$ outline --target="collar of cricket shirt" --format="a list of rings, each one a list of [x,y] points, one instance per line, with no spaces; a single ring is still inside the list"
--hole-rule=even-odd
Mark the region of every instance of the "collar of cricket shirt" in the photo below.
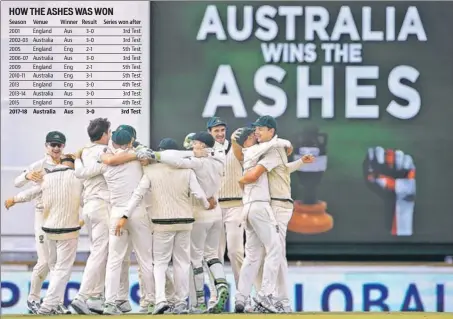
[[[91,142],[87,144],[84,148],[102,147],[104,147],[104,148],[108,146],[108,145],[97,143]]]
[[[54,166],[58,165],[60,163],[56,163],[51,156],[47,153],[45,153],[45,160],[47,164]]]
[[[215,140],[215,144],[213,148],[216,150],[219,149],[223,150],[227,150],[229,145],[229,141],[228,140],[224,140],[226,141],[222,144],[216,141]]]

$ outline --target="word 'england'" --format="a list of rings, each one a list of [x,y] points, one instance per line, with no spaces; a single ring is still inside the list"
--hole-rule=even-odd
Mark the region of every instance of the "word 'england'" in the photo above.
[[[261,41],[273,41],[281,32],[280,28],[284,25],[284,37],[286,41],[312,41],[316,39],[323,41],[337,41],[346,36],[353,41],[406,41],[411,34],[421,41],[427,41],[427,36],[417,8],[413,5],[407,8],[401,25],[397,25],[396,12],[395,7],[385,7],[385,30],[372,30],[372,24],[373,9],[368,6],[361,7],[361,28],[355,21],[354,16],[349,6],[342,6],[336,16],[332,16],[327,9],[321,6],[280,6],[276,7],[265,5],[255,8],[251,6],[244,6],[241,11],[235,4],[227,6],[226,19],[222,20],[216,5],[210,5],[206,8],[197,36],[197,40],[204,40],[213,35],[217,40],[222,41],[229,39],[236,41],[245,41],[253,36]],[[298,29],[299,19],[303,19],[303,28]],[[285,23],[279,23],[275,20],[285,18]],[[303,31],[303,36],[299,35],[299,31]]]

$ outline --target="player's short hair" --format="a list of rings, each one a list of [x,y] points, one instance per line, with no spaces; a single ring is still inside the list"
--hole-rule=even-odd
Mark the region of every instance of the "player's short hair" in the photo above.
[[[87,130],[89,137],[92,142],[97,141],[102,138],[102,137],[104,133],[108,134],[111,124],[107,118],[97,118],[95,119],[90,121]]]

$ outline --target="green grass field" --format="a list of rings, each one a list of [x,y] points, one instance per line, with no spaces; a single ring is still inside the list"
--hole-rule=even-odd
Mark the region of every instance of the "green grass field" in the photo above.
[[[221,316],[227,316],[231,319],[247,318],[245,316],[252,316],[256,317],[261,316],[267,319],[275,319],[284,317],[289,319],[295,318],[332,319],[358,319],[362,318],[369,319],[389,319],[393,318],[404,319],[453,319],[453,313],[437,313],[407,312],[403,313],[399,312],[377,313],[362,313],[358,312],[352,313],[310,313],[279,314],[240,314],[228,313],[216,315],[211,314],[195,315],[183,315],[186,317],[201,317],[207,319],[219,318]],[[28,317],[34,319],[49,318],[49,316],[25,315],[2,315],[2,318],[6,318],[11,319]],[[145,316],[140,314],[130,314],[126,315],[121,315],[121,318],[128,319],[135,319],[139,316]],[[79,315],[62,315],[58,316],[51,316],[51,318],[56,319],[72,318]],[[100,318],[96,315],[91,315],[82,317],[85,319],[91,319]],[[159,315],[158,318],[174,318],[174,315]]]

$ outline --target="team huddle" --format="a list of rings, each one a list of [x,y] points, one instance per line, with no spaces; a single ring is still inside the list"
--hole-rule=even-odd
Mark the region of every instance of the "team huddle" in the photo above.
[[[291,142],[277,137],[277,122],[272,116],[261,116],[250,126],[238,129],[226,140],[227,124],[217,116],[208,120],[207,130],[188,134],[183,143],[185,150],[181,150],[176,141],[170,138],[162,138],[156,151],[137,142],[136,130],[128,125],[121,125],[112,133],[108,119],[100,118],[90,121],[87,129],[90,143],[75,154],[64,154],[66,139],[63,133],[55,131],[46,134],[46,157],[30,165],[15,181],[15,187],[32,186],[5,201],[8,210],[15,204],[35,200],[35,232],[38,260],[33,270],[27,307],[34,314],[71,314],[62,302],[76,256],[80,228],[87,227],[91,244],[79,291],[70,306],[78,314],[100,314],[115,315],[132,311],[129,301],[129,272],[131,252],[135,253],[138,266],[140,293],[140,313],[156,314],[222,313],[230,296],[224,270],[224,255],[227,250],[236,285],[235,312],[291,313],[287,283],[286,238],[287,226],[293,211],[291,195],[290,174],[306,163],[313,163],[314,157],[307,154],[297,161],[287,162],[292,150]],[[42,283],[50,272],[49,287],[41,303]],[[211,297],[206,301],[204,291],[206,273]]]

